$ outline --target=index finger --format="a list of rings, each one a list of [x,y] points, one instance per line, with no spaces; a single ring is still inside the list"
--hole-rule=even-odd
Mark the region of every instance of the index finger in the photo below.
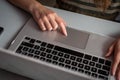
[[[56,18],[56,22],[57,22],[62,32],[66,37],[67,35],[66,24],[65,23],[58,15]]]
[[[59,25],[61,29],[61,30],[65,36],[67,36],[67,32],[66,27],[63,23],[60,23]]]

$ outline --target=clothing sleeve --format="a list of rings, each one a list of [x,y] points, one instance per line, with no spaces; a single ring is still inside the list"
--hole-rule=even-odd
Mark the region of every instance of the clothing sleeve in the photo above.
[[[120,22],[120,11],[119,14],[116,18],[115,20],[118,22]]]

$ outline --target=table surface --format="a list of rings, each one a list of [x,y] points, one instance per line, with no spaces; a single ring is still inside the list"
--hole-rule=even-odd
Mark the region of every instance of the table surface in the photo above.
[[[94,33],[100,34],[102,35],[106,35],[114,37],[119,37],[120,33],[120,23],[118,23],[106,20],[96,18],[75,13],[67,11],[57,9],[49,7],[49,8],[53,10],[65,20],[68,26],[73,28],[87,31]],[[1,25],[4,29],[4,31],[0,37],[0,47],[4,48],[8,48],[7,47],[13,39],[17,34],[22,27],[30,17],[31,16],[27,13],[23,11],[22,10],[15,7],[9,3],[8,4],[7,0],[0,0],[0,27]],[[20,80],[30,80],[21,76],[19,76],[15,74],[5,71],[1,69],[0,70],[0,80],[17,80],[15,79]]]

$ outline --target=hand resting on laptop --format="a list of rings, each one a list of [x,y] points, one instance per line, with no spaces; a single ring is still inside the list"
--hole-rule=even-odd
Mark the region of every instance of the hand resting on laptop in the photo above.
[[[112,70],[111,71],[113,72],[111,72],[113,76],[116,76],[116,80],[120,80],[120,39],[119,39],[114,42],[113,43],[110,47],[107,54],[106,53],[106,57],[112,56],[113,54],[113,59]]]
[[[41,30],[44,31],[49,30],[47,31],[56,30],[58,28],[60,28],[61,32],[66,36],[67,36],[66,25],[65,21],[53,11],[45,7],[41,4],[35,0],[7,0],[9,1],[15,5],[16,5],[21,8],[27,11],[32,14],[33,17],[38,24]]]

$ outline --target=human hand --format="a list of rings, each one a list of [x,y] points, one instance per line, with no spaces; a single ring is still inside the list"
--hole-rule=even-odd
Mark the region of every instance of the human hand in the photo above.
[[[109,48],[108,53],[107,52],[106,57],[108,57],[112,55],[113,53],[113,59],[112,70],[111,71],[113,72],[111,72],[113,76],[116,76],[116,80],[120,80],[120,39],[119,39],[114,42],[113,43]]]
[[[48,31],[55,30],[58,28],[60,28],[60,29],[65,36],[67,36],[66,25],[65,21],[60,17],[53,11],[45,7],[39,3],[37,1],[37,3],[32,5],[31,12],[30,12],[35,20],[38,24],[41,30],[43,31],[50,30]]]

